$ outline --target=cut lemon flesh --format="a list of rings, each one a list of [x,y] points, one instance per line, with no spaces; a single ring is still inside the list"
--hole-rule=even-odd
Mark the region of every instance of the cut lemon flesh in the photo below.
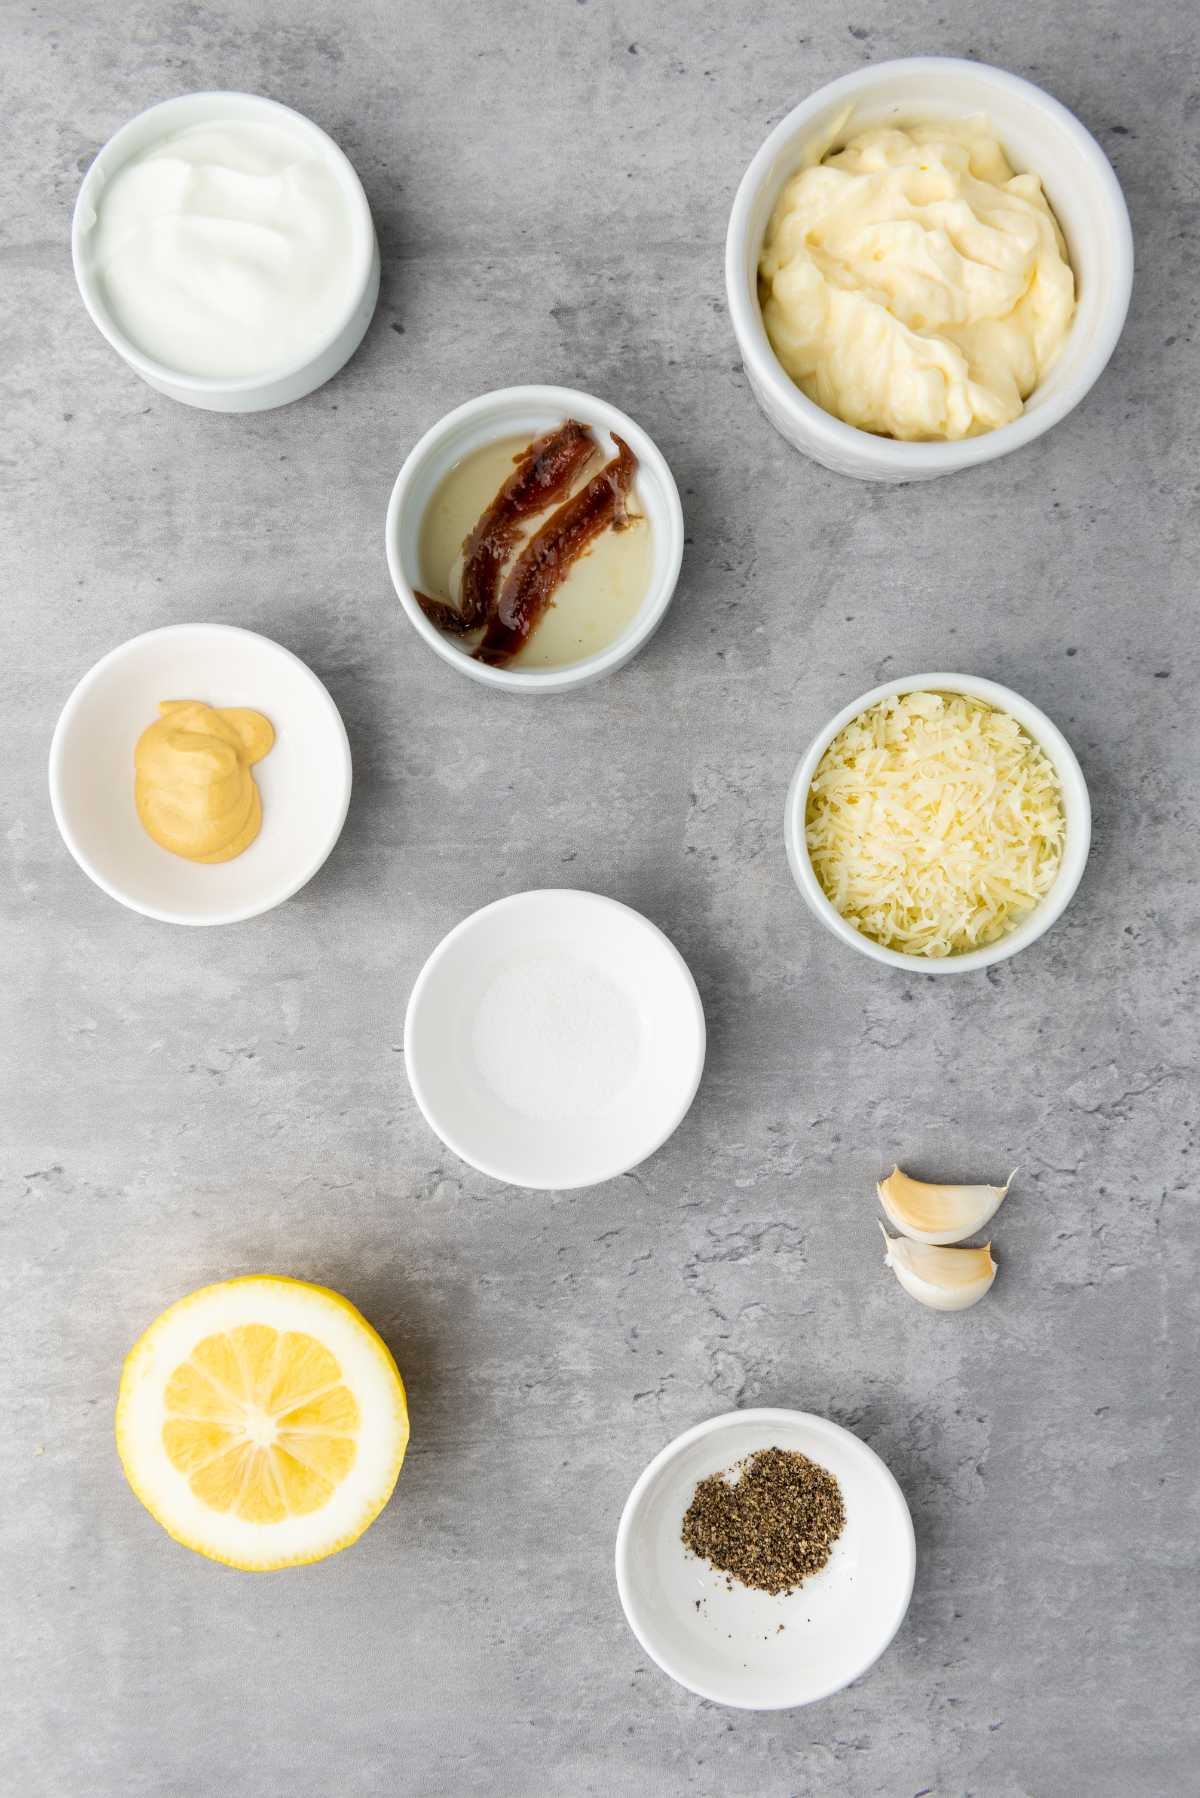
[[[318,1560],[349,1545],[369,1526],[391,1496],[407,1446],[408,1422],[404,1386],[388,1347],[350,1303],[328,1289],[281,1277],[240,1278],[201,1289],[171,1306],[150,1326],[126,1359],[117,1406],[116,1440],[127,1478],[137,1496],[172,1537],[206,1556],[246,1570],[268,1570]]]

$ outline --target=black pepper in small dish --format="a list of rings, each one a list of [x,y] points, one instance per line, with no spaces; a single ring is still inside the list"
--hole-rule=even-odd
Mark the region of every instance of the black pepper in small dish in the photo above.
[[[682,1541],[691,1552],[747,1587],[776,1595],[790,1592],[826,1565],[834,1545],[845,1525],[845,1510],[839,1483],[832,1474],[799,1452],[770,1447],[755,1452],[726,1473],[717,1473],[699,1481],[682,1524]]]

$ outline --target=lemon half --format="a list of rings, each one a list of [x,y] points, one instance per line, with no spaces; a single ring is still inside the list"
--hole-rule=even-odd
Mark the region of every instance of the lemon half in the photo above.
[[[377,1517],[394,1489],[409,1437],[405,1388],[386,1344],[348,1300],[325,1288],[280,1276],[233,1279],[195,1291],[162,1313],[134,1346],[124,1365],[116,1412],[116,1441],[127,1479],[142,1503],[176,1541],[210,1558],[247,1571],[265,1571],[319,1560],[352,1544]]]

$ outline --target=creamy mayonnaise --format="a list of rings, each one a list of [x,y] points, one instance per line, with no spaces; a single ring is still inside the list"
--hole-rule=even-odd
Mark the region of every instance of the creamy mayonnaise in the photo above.
[[[803,168],[787,183],[768,226],[759,268],[764,325],[781,365],[813,401],[851,425],[899,439],[958,439],[990,430],[1015,419],[1062,349],[1075,307],[1074,284],[1064,239],[1035,174],[1015,174],[985,117],[952,122],[865,130],[815,165]]]
[[[121,167],[100,193],[90,251],[115,323],[138,349],[176,371],[202,377],[245,377],[283,367],[322,347],[350,311],[361,272],[351,202],[328,158],[298,134],[276,125],[229,119],[196,126],[169,135]]]

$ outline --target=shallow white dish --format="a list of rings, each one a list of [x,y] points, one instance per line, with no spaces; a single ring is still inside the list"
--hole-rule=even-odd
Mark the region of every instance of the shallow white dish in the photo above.
[[[351,791],[351,754],[342,718],[323,683],[291,651],[256,633],[223,624],[184,624],[150,631],[112,650],[76,685],[58,721],[50,748],[49,781],[53,813],[66,845],[84,872],[105,892],[128,908],[161,921],[190,925],[228,924],[252,917],[284,902],[315,874],[336,844],[345,819]],[[133,754],[139,736],[158,716],[158,702],[173,698],[201,699],[212,705],[255,708],[269,719],[276,733],[275,746],[253,771],[262,796],[263,820],[259,836],[244,853],[225,863],[203,866],[159,848],[144,830],[135,811]]]
[[[616,1544],[616,1581],[627,1621],[643,1648],[665,1673],[700,1696],[725,1705],[760,1711],[811,1704],[850,1684],[868,1670],[891,1642],[907,1611],[915,1573],[915,1538],[906,1500],[889,1469],[868,1445],[834,1422],[796,1410],[762,1408],[724,1414],[683,1433],[658,1454],[636,1482],[621,1517]],[[841,1486],[847,1520],[826,1567],[789,1595],[771,1596],[734,1583],[683,1547],[681,1524],[697,1482],[768,1446],[803,1453],[835,1475]]]
[[[736,193],[726,239],[726,284],[731,320],[751,387],[768,419],[793,445],[836,472],[890,483],[919,480],[977,465],[1017,449],[1049,429],[1081,401],[1107,364],[1118,341],[1129,305],[1133,270],[1132,234],[1126,205],[1113,169],[1092,135],[1066,108],[1038,87],[1000,69],[956,58],[922,57],[870,64],[819,89],[784,118],[755,155]],[[848,106],[853,106],[851,131],[889,122],[989,115],[1014,167],[1038,174],[1066,237],[1077,284],[1078,308],[1063,352],[1018,419],[996,430],[958,442],[902,443],[849,426],[810,401],[777,361],[764,329],[758,297],[757,268],[764,233],[780,192],[813,142],[829,131]]]
[[[196,408],[241,414],[280,406],[308,395],[338,372],[358,348],[374,313],[380,284],[380,256],[368,203],[355,169],[338,146],[314,122],[290,108],[260,95],[215,91],[182,95],[156,104],[127,123],[105,144],[85,174],[74,209],[71,238],[74,273],[83,302],[98,329],[129,366],[156,391]],[[354,237],[355,277],[352,302],[328,339],[298,361],[242,378],[208,378],[184,373],[148,356],[126,336],[112,315],[91,257],[91,233],[103,187],[125,163],[173,132],[219,119],[231,119],[284,126],[307,140],[323,157],[342,189]]]
[[[1090,849],[1091,811],[1087,786],[1076,756],[1061,732],[1040,709],[1007,687],[985,679],[955,673],[930,672],[883,683],[844,707],[812,741],[794,774],[787,797],[784,826],[787,855],[793,876],[810,909],[835,936],[874,960],[910,971],[933,975],[966,973],[979,970],[1012,956],[1042,935],[1064,913],[1081,879]],[[805,821],[808,793],[812,778],[828,745],[849,722],[882,699],[917,690],[964,693],[1014,717],[1051,760],[1061,782],[1066,834],[1058,874],[1048,893],[1019,926],[988,947],[942,958],[909,955],[887,948],[858,931],[829,901],[814,872],[807,848]]]
[[[500,1181],[529,1188],[562,1190],[596,1184],[628,1171],[660,1147],[683,1119],[697,1090],[705,1058],[705,1023],[697,987],[681,955],[659,929],[639,913],[611,898],[568,888],[524,892],[496,901],[466,918],[433,951],[418,977],[408,1003],[404,1037],[406,1069],[415,1098],[430,1127],[459,1158]],[[597,1021],[589,1037],[579,1027],[584,992],[595,996]],[[568,1095],[564,1103],[542,1097],[554,1083]],[[526,1056],[519,1049],[528,1036],[535,1038]]]
[[[677,584],[683,552],[683,514],[676,484],[664,457],[644,430],[620,410],[589,394],[561,387],[532,385],[493,391],[461,405],[432,427],[408,454],[393,489],[386,518],[386,551],[390,573],[401,605],[417,633],[444,661],[482,684],[511,692],[533,694],[559,693],[586,685],[623,666],[646,645],[665,615]],[[621,636],[599,653],[567,666],[550,669],[493,667],[473,659],[454,638],[437,629],[422,610],[413,593],[422,586],[419,552],[421,520],[436,490],[451,468],[472,452],[500,438],[538,435],[572,417],[592,426],[603,448],[606,434],[615,430],[629,445],[639,461],[633,490],[650,524],[655,549],[650,585],[641,607]]]

